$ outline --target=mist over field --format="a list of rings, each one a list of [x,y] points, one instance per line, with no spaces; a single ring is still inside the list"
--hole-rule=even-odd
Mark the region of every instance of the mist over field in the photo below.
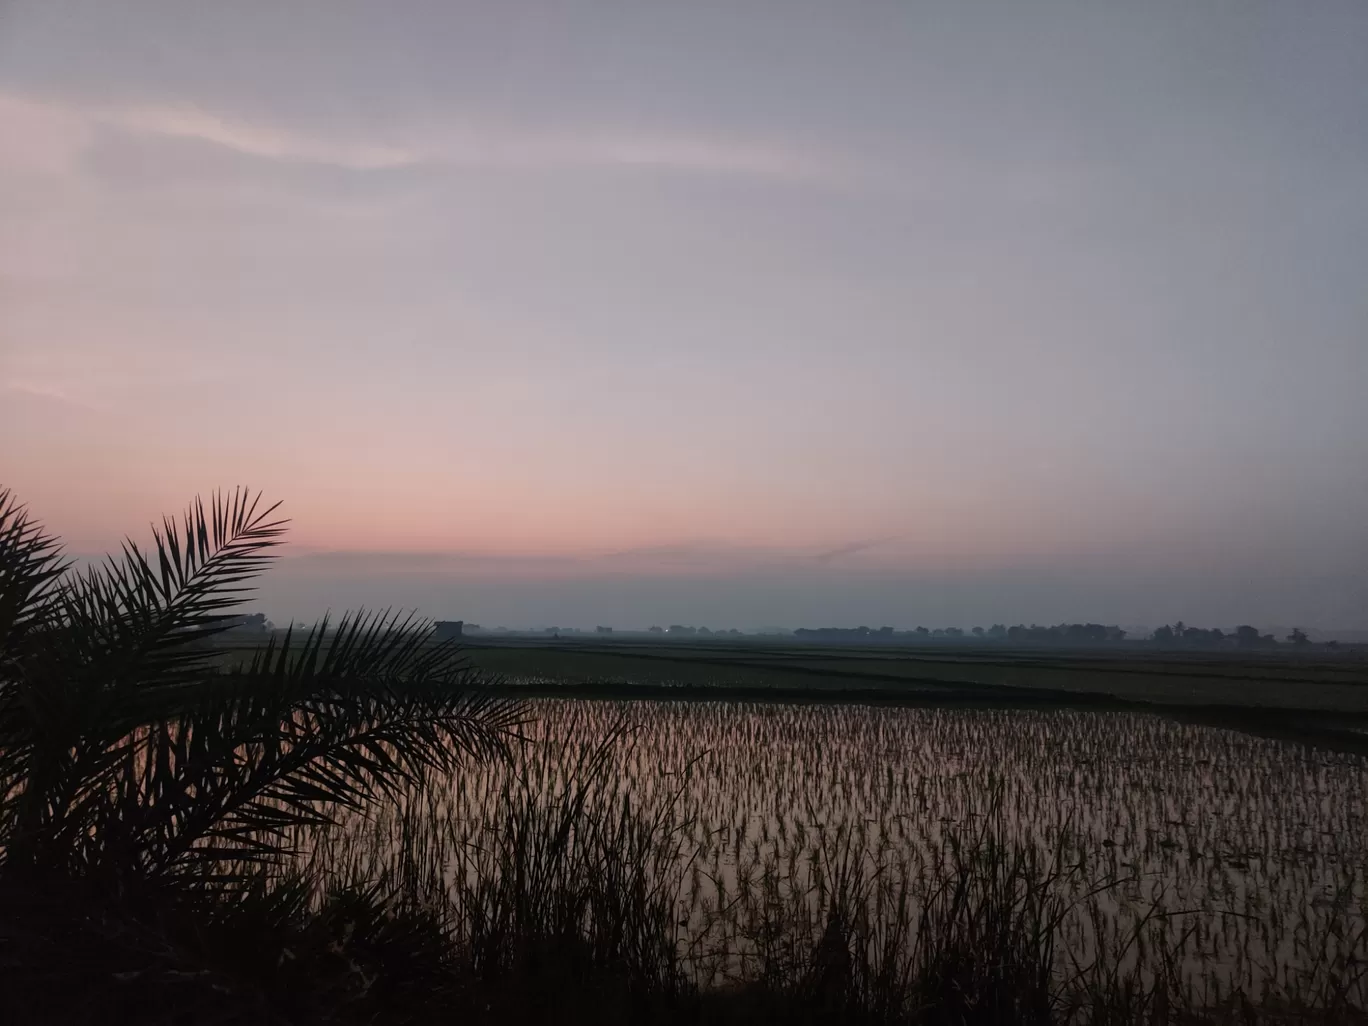
[[[609,559],[505,559],[469,556],[320,553],[286,556],[263,586],[258,606],[279,623],[361,605],[414,609],[437,618],[461,619],[487,626],[527,627],[547,624],[643,628],[652,624],[683,623],[748,630],[768,626],[956,626],[1097,621],[1151,627],[1177,620],[1212,626],[1297,624],[1342,631],[1363,623],[1365,577],[1330,565],[1320,575],[1296,578],[1259,565],[1233,577],[1213,577],[1202,568],[1137,570],[1104,558],[1035,560],[1008,567],[935,568],[921,573],[872,561],[862,566],[842,566],[789,554],[694,553],[687,560],[640,554]]]

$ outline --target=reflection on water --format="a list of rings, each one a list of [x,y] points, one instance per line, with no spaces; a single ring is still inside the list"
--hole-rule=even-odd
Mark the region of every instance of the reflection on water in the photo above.
[[[497,816],[500,789],[514,772],[549,792],[563,787],[571,769],[566,743],[603,738],[622,721],[635,733],[613,749],[604,787],[647,807],[675,794],[679,819],[687,822],[683,857],[693,860],[680,877],[681,922],[702,930],[723,895],[764,866],[812,867],[822,843],[841,833],[865,850],[922,865],[932,862],[950,834],[985,830],[1038,846],[1061,864],[1083,868],[1074,877],[1080,892],[1097,879],[1126,879],[1071,925],[1071,942],[1084,949],[1100,938],[1117,945],[1145,912],[1162,906],[1174,933],[1190,930],[1189,947],[1233,982],[1252,981],[1324,934],[1332,917],[1361,923],[1362,877],[1368,855],[1368,761],[1139,714],[886,708],[858,706],[541,700],[533,703],[532,743],[519,756],[517,769],[477,765],[455,780],[441,814],[465,843]]]

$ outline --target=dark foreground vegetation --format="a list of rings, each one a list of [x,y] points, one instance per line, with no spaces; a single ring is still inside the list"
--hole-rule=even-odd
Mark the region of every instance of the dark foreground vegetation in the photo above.
[[[689,862],[680,802],[635,803],[604,777],[617,736],[577,746],[563,778],[537,772],[525,752],[547,740],[528,729],[529,707],[489,688],[451,644],[432,644],[426,623],[364,615],[271,640],[247,656],[220,645],[237,603],[279,539],[284,525],[243,492],[193,508],[181,522],[166,522],[147,553],[132,544],[104,565],[72,574],[56,545],[7,493],[0,493],[0,995],[6,1021],[246,1023],[611,1022],[1124,1023],[1362,1022],[1368,961],[1361,910],[1352,900],[1327,930],[1311,935],[1294,920],[1274,924],[1287,935],[1258,989],[1223,987],[1219,971],[1191,971],[1202,928],[1175,934],[1161,908],[1119,936],[1106,923],[1124,882],[1035,845],[1005,842],[988,814],[979,827],[949,834],[934,859],[912,860],[845,828],[816,839],[806,860],[758,859],[743,878]],[[511,767],[478,834],[454,836],[440,829],[443,787],[490,760]],[[681,920],[681,892],[693,888],[690,917]]]

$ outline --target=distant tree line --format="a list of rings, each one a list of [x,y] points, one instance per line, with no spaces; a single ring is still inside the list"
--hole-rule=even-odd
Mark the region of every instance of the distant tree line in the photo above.
[[[1150,640],[1158,646],[1178,648],[1226,648],[1255,649],[1276,647],[1279,643],[1272,633],[1262,633],[1252,625],[1237,626],[1233,632],[1227,633],[1218,628],[1203,629],[1189,626],[1179,621],[1173,624],[1161,626],[1153,632]],[[1285,642],[1295,648],[1305,648],[1312,644],[1306,632],[1299,628],[1295,628],[1286,637]],[[1337,643],[1333,641],[1325,643],[1330,647],[1336,647]]]
[[[890,627],[871,628],[866,626],[851,628],[800,628],[794,632],[795,637],[805,640],[835,642],[921,641],[935,639],[963,639],[968,635],[977,640],[1007,641],[1017,643],[1088,644],[1118,642],[1125,639],[1127,632],[1116,626],[1091,623],[1075,623],[1050,626],[996,624],[988,628],[977,626],[967,632],[961,627],[931,628],[919,626],[909,631],[897,631]]]
[[[798,628],[790,634],[797,640],[825,643],[896,644],[968,640],[1016,644],[1068,646],[1088,646],[1124,643],[1129,633],[1118,626],[1092,622],[1049,625],[1032,624],[977,626],[971,628],[918,626],[905,631],[886,626]],[[1264,633],[1246,624],[1228,632],[1218,628],[1197,628],[1178,622],[1161,626],[1144,637],[1132,638],[1132,643],[1179,649],[1265,649],[1286,645],[1297,649],[1313,645],[1306,631],[1296,627],[1281,642],[1271,633]],[[667,627],[657,625],[647,628],[650,634],[683,638],[709,637],[716,638],[741,637],[742,630],[674,624]],[[271,630],[272,624],[261,614],[225,618],[233,631],[259,633]],[[580,629],[551,626],[534,630],[548,635],[581,634]],[[592,631],[600,636],[614,633],[613,627],[599,625]],[[1335,641],[1326,641],[1323,647],[1338,648]],[[466,631],[481,629],[477,625],[465,624]],[[776,628],[772,633],[790,633]]]
[[[891,626],[874,629],[864,626],[854,628],[800,628],[794,631],[795,637],[808,640],[847,641],[886,640],[894,636],[895,632]]]
[[[1047,627],[1035,625],[1029,627],[1018,625],[1008,628],[1006,634],[1007,640],[1015,642],[1041,642],[1062,644],[1119,642],[1125,640],[1127,632],[1117,626],[1094,623],[1073,623]]]
[[[673,636],[738,636],[744,633],[737,629],[721,629],[713,630],[706,627],[696,627],[676,624],[665,628],[658,626],[649,627],[649,632],[656,634],[667,633]]]
[[[976,626],[967,631],[959,627],[929,628],[921,625],[905,632],[886,626],[878,628],[863,626],[852,628],[801,628],[792,632],[797,639],[828,643],[920,642],[971,638],[982,641],[1069,646],[1121,643],[1127,639],[1129,632],[1117,626],[1091,623],[1063,623],[1051,626],[1018,624],[1010,627],[999,623],[987,628]],[[1242,625],[1228,633],[1219,628],[1195,628],[1180,622],[1158,628],[1146,638],[1137,639],[1164,648],[1244,649],[1272,648],[1284,643],[1295,648],[1308,648],[1312,643],[1305,630],[1296,627],[1281,643],[1272,633],[1263,633],[1250,625]],[[1336,648],[1337,642],[1325,642],[1326,647]]]

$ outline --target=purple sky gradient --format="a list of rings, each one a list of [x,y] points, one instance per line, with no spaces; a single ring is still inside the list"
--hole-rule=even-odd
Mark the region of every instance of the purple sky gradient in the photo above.
[[[390,603],[483,622],[825,624],[1054,620],[1269,622],[1368,628],[1368,8],[1360,3],[609,4],[15,2],[0,8],[0,473],[79,552],[100,551],[201,491],[244,482],[286,502],[296,544],[261,598],[273,617]]]

